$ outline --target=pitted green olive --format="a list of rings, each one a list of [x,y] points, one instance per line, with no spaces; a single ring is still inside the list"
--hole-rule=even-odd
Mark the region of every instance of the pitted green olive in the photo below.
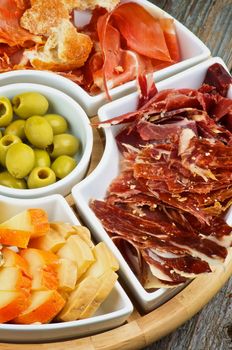
[[[67,120],[66,122],[65,118],[57,114],[46,114],[44,117],[49,123],[51,126],[53,130],[53,134],[55,135],[59,134],[64,133],[67,131],[68,127]]]
[[[25,124],[25,120],[16,120],[14,121],[8,125],[4,132],[5,135],[9,135],[9,134],[18,136],[19,138],[23,140],[25,137],[25,133],[24,128]]]
[[[1,185],[12,188],[19,189],[25,189],[27,188],[26,181],[23,179],[17,179],[13,176],[7,171],[4,171],[0,173],[0,185]]]
[[[72,156],[76,154],[78,150],[80,145],[80,141],[74,136],[70,134],[60,134],[54,136],[52,144],[47,148],[48,152],[52,158],[56,158],[60,156],[61,155],[67,155]]]
[[[4,166],[5,166],[5,163],[6,155],[10,147],[15,144],[20,143],[22,142],[20,138],[18,136],[12,135],[4,135],[0,140],[0,164]]]
[[[11,175],[17,178],[23,178],[29,174],[33,168],[34,164],[35,157],[33,149],[27,145],[23,143],[17,143],[13,145],[12,145],[7,152],[5,161],[7,170],[8,170]]]
[[[7,97],[1,96],[0,99],[0,127],[5,127],[10,124],[11,121],[13,117],[13,111],[12,106],[10,101]]]
[[[65,155],[62,155],[55,159],[55,160],[52,164],[51,168],[55,173],[57,178],[61,179],[68,175],[76,166],[77,165],[77,161],[69,156]]]
[[[35,92],[24,92],[13,97],[12,101],[13,107],[13,109],[16,115],[23,119],[26,119],[34,115],[43,115],[47,112],[49,105],[48,101],[42,94]]]
[[[49,155],[45,150],[39,149],[34,149],[35,159],[34,167],[50,167],[51,163],[51,161]]]
[[[45,148],[53,142],[53,132],[52,128],[48,122],[44,117],[38,116],[32,116],[26,120],[25,126],[24,130],[27,138],[30,143],[34,146],[38,148]]]
[[[28,188],[30,188],[30,189],[43,187],[47,186],[56,182],[56,178],[55,174],[51,168],[47,167],[37,167],[33,169],[28,177],[28,182],[27,180]]]

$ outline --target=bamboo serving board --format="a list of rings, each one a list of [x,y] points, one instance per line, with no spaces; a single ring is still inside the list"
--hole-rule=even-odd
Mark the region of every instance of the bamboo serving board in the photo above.
[[[165,336],[173,331],[195,315],[199,311],[204,307],[223,286],[232,274],[232,256],[227,261],[224,268],[219,268],[216,272],[203,275],[195,279],[179,293],[161,306],[148,314],[141,314],[133,298],[129,295],[134,305],[134,311],[125,324],[112,330],[88,337],[76,339],[68,341],[38,344],[22,344],[0,343],[0,350],[62,350],[66,349],[73,350],[135,350],[140,349]],[[94,139],[93,152],[88,173],[92,172],[101,158],[104,147],[104,140],[103,135],[94,129]],[[66,199],[70,206],[75,210],[74,204],[71,194]],[[120,284],[124,287],[123,283],[120,279]]]

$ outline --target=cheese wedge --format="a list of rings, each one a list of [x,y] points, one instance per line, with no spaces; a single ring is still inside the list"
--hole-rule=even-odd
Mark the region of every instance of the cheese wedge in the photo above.
[[[58,249],[57,256],[60,258],[65,258],[69,259],[73,261],[77,264],[78,274],[78,280],[93,263],[95,259],[92,252],[90,248],[85,241],[81,239],[78,235],[71,235],[67,240],[66,244],[59,250]]]
[[[0,224],[0,243],[6,245],[10,245],[19,247],[23,248],[27,247],[28,242],[31,237],[36,237],[44,235],[49,231],[49,226],[47,213],[41,209],[28,209],[12,217],[8,220]]]
[[[51,251],[55,253],[64,245],[66,241],[62,234],[58,231],[56,230],[52,227],[51,226],[49,232],[45,235],[41,237],[35,238],[30,240],[29,245],[29,247],[40,249],[48,251]]]
[[[29,271],[32,277],[32,286],[31,288],[33,291],[51,289],[58,289],[58,276],[57,271],[58,259],[56,255],[51,252],[32,248],[28,248],[20,251],[20,255],[28,262],[29,267]]]
[[[117,271],[119,269],[119,265],[118,262],[114,256],[104,242],[99,242],[92,250],[93,254],[96,260],[90,267],[86,272],[84,276],[82,277],[90,276],[99,277],[105,273],[109,268],[113,270],[113,271]]]
[[[23,291],[0,291],[0,323],[8,322],[9,321],[16,317],[28,307],[29,303],[29,295],[24,293]]]
[[[21,290],[29,293],[31,288],[31,278],[30,278],[24,274],[22,270],[18,267],[2,267],[0,270],[0,291],[19,291]]]
[[[75,287],[77,280],[78,269],[77,268],[77,264],[73,261],[69,259],[61,258],[63,259],[59,259],[58,264],[57,273],[58,271],[58,287],[59,291],[71,291],[76,288]]]
[[[113,288],[117,280],[118,276],[115,272],[110,269],[108,269],[99,279],[100,283],[99,287],[92,302],[86,307],[80,315],[79,318],[82,319],[90,317],[94,315],[94,314],[100,306],[109,295]]]
[[[63,307],[66,301],[62,297],[57,291],[53,290],[49,290],[47,291],[40,291],[32,292],[30,305],[13,320],[15,323],[24,324],[29,324],[37,322],[43,323],[47,323],[51,321],[60,311]]]
[[[86,278],[85,278],[81,283],[77,285],[76,289],[72,292],[71,292],[67,301],[64,307],[58,316],[58,320],[65,321],[70,321],[79,319],[81,315],[88,305],[93,301],[100,286],[100,282],[97,278],[90,276]]]

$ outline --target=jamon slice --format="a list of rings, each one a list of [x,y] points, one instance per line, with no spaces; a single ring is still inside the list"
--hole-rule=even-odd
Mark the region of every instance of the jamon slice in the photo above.
[[[106,231],[113,235],[121,235],[135,242],[140,248],[157,247],[161,250],[169,252],[172,246],[176,247],[176,252],[174,248],[172,253],[176,253],[178,249],[188,253],[193,256],[198,257],[212,264],[214,264],[224,260],[227,255],[227,249],[218,245],[217,243],[202,238],[192,232],[185,231],[181,231],[173,224],[165,221],[147,220],[126,211],[115,206],[109,205],[104,202],[95,200],[96,201],[91,202],[91,207],[97,216],[101,221]]]
[[[176,35],[174,24],[174,20],[166,18],[161,18],[160,17],[159,22],[163,31],[166,43],[167,46],[170,54],[171,59],[176,62],[180,61],[181,58],[180,53],[179,45],[177,36]]]
[[[145,261],[149,264],[152,274],[158,278],[160,280],[173,283],[178,284],[186,282],[186,279],[179,274],[174,271],[173,267],[167,264],[161,259],[158,256],[151,252],[142,251],[142,255]]]
[[[19,3],[18,1],[14,0],[2,0],[0,6],[0,43],[5,43],[11,46],[20,46],[25,47],[29,42],[34,43],[41,43],[42,41],[40,36],[33,35],[21,27],[19,23],[19,20],[25,8],[22,8],[23,2]],[[19,6],[20,3],[20,8]]]
[[[137,74],[139,63],[137,55],[131,51],[121,49],[120,34],[118,30],[108,23],[108,14],[104,15],[98,21],[98,33],[101,47],[104,59],[104,63],[100,71],[95,72],[93,76],[95,80],[95,84],[103,90],[103,85],[107,93],[110,88],[133,79]]]
[[[185,217],[193,229],[203,235],[212,240],[225,247],[230,247],[232,243],[232,228],[220,217],[213,217],[211,221],[210,220],[210,225],[204,225],[202,224],[189,214],[185,214]]]
[[[114,19],[117,27],[125,39],[129,48],[142,55],[152,58],[165,61],[171,61],[169,52],[166,44],[164,35],[161,27],[159,21],[152,16],[142,7],[138,4],[130,2],[122,4],[115,9],[109,16]],[[140,23],[142,24],[140,28]]]
[[[230,75],[221,64],[215,63],[208,68],[203,84],[207,84],[216,87],[217,91],[223,96],[226,96],[229,87],[232,82],[232,78]]]

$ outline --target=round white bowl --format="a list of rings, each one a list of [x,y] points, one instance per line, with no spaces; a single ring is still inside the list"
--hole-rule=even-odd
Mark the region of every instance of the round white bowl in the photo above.
[[[36,198],[51,194],[60,194],[64,196],[68,195],[71,191],[72,187],[83,179],[87,170],[92,152],[93,142],[93,137],[92,130],[89,119],[84,111],[77,102],[76,102],[70,97],[64,93],[54,88],[39,84],[22,83],[18,84],[13,84],[2,86],[0,88],[0,96],[6,96],[11,99],[16,95],[20,93],[34,91],[42,94],[49,100],[49,108],[48,113],[56,113],[65,117],[69,125],[69,130],[68,132],[79,138],[81,145],[81,150],[76,157],[78,164],[71,173],[62,179],[53,184],[43,187],[35,189],[16,189],[7,187],[0,185],[0,194],[11,197],[24,198]]]

